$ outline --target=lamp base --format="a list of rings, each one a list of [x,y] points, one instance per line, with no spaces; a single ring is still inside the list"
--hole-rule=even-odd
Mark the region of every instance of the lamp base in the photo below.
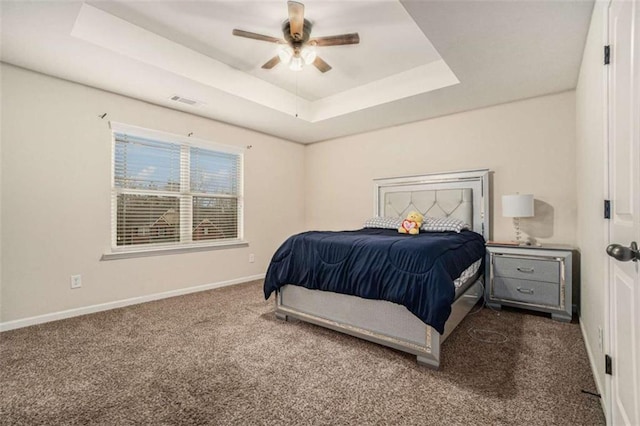
[[[524,242],[519,242],[518,245],[520,246],[527,247],[534,246],[536,245],[529,241],[522,241]]]
[[[535,242],[531,240],[531,238],[527,236],[524,240],[520,228],[520,218],[518,217],[514,217],[513,220],[516,236],[516,241],[515,243],[520,246],[536,246]]]

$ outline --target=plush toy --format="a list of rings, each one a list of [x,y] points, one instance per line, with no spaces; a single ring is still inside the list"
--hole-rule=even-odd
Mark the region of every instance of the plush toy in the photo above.
[[[398,228],[398,232],[402,233],[417,234],[419,233],[419,229],[422,224],[424,220],[423,216],[418,212],[412,211],[408,214],[406,219],[402,221],[400,228]]]

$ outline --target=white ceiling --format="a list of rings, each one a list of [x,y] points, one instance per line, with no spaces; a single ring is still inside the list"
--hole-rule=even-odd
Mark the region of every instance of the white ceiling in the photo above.
[[[312,36],[359,32],[361,44],[318,48],[318,54],[334,68],[324,75],[311,66],[297,73],[280,64],[270,71],[259,67],[276,53],[274,44],[231,36],[233,27],[281,38],[281,25],[286,16],[286,1],[164,1],[160,2],[94,1],[21,2],[2,1],[1,61],[81,83],[300,142],[307,143],[534,96],[575,88],[593,1],[516,1],[444,1],[346,0],[338,1],[306,0],[304,16],[313,23]],[[198,106],[188,106],[168,99],[175,94],[200,101]]]
[[[309,100],[314,100],[328,96],[441,59],[434,48],[398,1],[341,1],[338,14],[336,3],[323,0],[305,0],[305,17],[313,23],[312,33],[313,37],[358,32],[363,41],[360,45],[318,48],[318,54],[335,68],[324,75],[313,67],[307,67],[296,74],[283,65],[270,70],[261,69],[262,64],[276,55],[278,45],[232,36],[232,29],[237,28],[283,39],[281,27],[287,15],[286,1],[253,1],[183,2],[178,6],[176,2],[163,2],[151,7],[145,2],[110,1],[87,1],[88,4],[228,65],[236,69],[295,93],[297,79],[299,96]]]

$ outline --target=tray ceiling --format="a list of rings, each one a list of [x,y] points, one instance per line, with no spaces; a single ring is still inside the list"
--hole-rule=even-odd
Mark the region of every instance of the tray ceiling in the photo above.
[[[324,75],[312,66],[295,73],[282,64],[269,71],[260,66],[275,54],[278,45],[231,36],[233,27],[281,38],[281,26],[287,14],[286,1],[146,2],[109,1],[69,2],[2,2],[2,61],[140,99],[304,143],[308,143],[493,104],[575,88],[593,1],[524,2],[520,1],[432,1],[335,1],[309,0],[305,2],[305,17],[313,23],[312,36],[359,32],[361,44],[318,48],[318,54],[334,68]],[[175,95],[199,101],[195,106],[170,100]]]

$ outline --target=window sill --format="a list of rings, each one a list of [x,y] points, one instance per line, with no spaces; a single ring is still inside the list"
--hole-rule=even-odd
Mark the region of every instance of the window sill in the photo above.
[[[108,253],[104,253],[101,258],[102,261],[114,260],[141,257],[168,255],[178,254],[202,251],[207,251],[243,247],[249,246],[249,241],[239,240],[207,245],[190,245],[166,247],[123,249],[120,251],[112,251]]]

